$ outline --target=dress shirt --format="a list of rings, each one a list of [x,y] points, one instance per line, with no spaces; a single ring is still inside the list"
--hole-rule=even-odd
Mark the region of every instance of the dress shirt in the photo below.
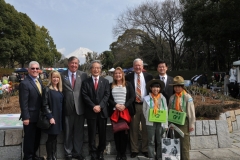
[[[161,79],[164,83],[166,87],[167,79],[167,75],[165,74],[164,76],[159,75],[160,79],[160,81]],[[162,80],[162,76],[163,77],[165,78],[164,81]]]
[[[94,86],[95,84],[95,78],[97,78],[97,82],[99,83],[99,76],[96,77],[92,76]]]
[[[70,82],[71,86],[72,84],[72,74],[74,74],[75,84],[76,82],[76,72],[72,72],[68,70],[68,75]]]

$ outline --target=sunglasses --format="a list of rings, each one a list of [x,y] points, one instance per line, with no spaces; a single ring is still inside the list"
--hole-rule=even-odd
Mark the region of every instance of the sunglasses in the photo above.
[[[36,70],[34,69],[39,70],[39,68],[38,68],[31,68],[31,70]]]

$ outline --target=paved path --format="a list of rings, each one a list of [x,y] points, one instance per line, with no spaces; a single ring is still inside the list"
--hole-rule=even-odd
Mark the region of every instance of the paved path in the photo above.
[[[232,148],[211,149],[195,150],[191,150],[190,153],[190,159],[193,160],[233,160],[240,160],[240,131],[239,131],[228,134],[230,135],[230,139],[232,142]],[[140,155],[135,158],[130,158],[130,155],[127,155],[127,159],[130,160],[148,160],[148,158],[145,158],[143,155],[139,154]],[[105,155],[105,160],[114,160],[116,159],[116,155]],[[86,157],[86,160],[90,160],[90,156]]]
[[[214,149],[194,150],[191,150],[190,153],[190,159],[193,160],[206,160],[211,159],[218,160],[240,160],[240,131],[238,131],[236,132],[230,133],[230,139],[232,142],[232,148],[228,148]]]

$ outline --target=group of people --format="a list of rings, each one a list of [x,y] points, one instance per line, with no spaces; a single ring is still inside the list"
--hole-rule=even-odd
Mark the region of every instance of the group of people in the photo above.
[[[40,142],[41,135],[41,129],[37,127],[37,123],[40,111],[46,115],[51,124],[50,128],[42,131],[49,135],[46,142],[47,160],[56,160],[56,151],[57,137],[63,130],[64,136],[64,152],[66,160],[70,160],[74,158],[81,160],[86,160],[83,154],[84,128],[85,118],[87,122],[89,153],[92,160],[104,160],[104,151],[106,147],[106,127],[108,118],[117,115],[118,120],[122,119],[124,120],[128,119],[127,124],[130,130],[122,130],[114,133],[114,137],[117,153],[116,160],[127,160],[126,151],[127,145],[130,140],[131,158],[136,157],[141,152],[146,157],[153,159],[156,147],[156,159],[161,160],[161,138],[164,132],[168,127],[168,123],[149,122],[148,117],[149,109],[153,108],[154,112],[158,110],[167,110],[170,108],[187,114],[186,120],[184,125],[176,125],[185,133],[183,138],[175,132],[176,138],[180,138],[181,144],[181,158],[185,160],[189,160],[189,132],[194,130],[195,113],[193,100],[184,87],[184,80],[181,76],[171,77],[166,74],[167,69],[167,63],[163,62],[159,63],[157,69],[159,75],[154,78],[150,73],[143,72],[143,61],[138,58],[133,61],[134,72],[125,76],[121,67],[117,67],[113,73],[113,81],[109,85],[109,81],[101,76],[102,66],[101,62],[96,60],[91,62],[90,69],[91,75],[89,78],[86,73],[78,70],[79,60],[77,57],[73,56],[68,59],[68,69],[60,74],[58,71],[52,71],[49,75],[49,83],[44,87],[41,81],[38,77],[39,63],[35,61],[29,62],[28,75],[20,84],[19,89],[19,99],[21,111],[21,118],[23,122],[24,136],[23,148],[24,160],[39,160],[44,158],[36,155]],[[140,129],[142,138],[141,148],[139,148],[138,138]],[[98,134],[98,144],[96,147],[96,134]]]

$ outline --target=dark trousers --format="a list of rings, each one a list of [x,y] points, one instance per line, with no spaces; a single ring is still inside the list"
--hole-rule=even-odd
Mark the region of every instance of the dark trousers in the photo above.
[[[30,122],[29,125],[23,125],[24,133],[24,138],[23,143],[24,141],[23,147],[24,159],[31,159],[31,158],[36,156],[36,151],[38,150],[40,142],[41,136],[41,129],[36,126],[36,123]]]
[[[95,158],[97,158],[97,153],[103,152],[105,150],[106,146],[106,130],[107,118],[101,118],[101,116],[99,113],[98,116],[96,119],[87,119],[88,131],[88,140],[90,152],[90,155]],[[96,136],[97,132],[99,136],[99,143],[97,148],[96,146],[96,141],[95,143]]]
[[[84,115],[77,115],[75,112],[74,114],[67,116],[64,117],[64,146],[65,156],[72,156],[76,157],[81,155],[82,154],[82,150],[84,137],[84,119],[85,121]]]
[[[121,154],[121,155],[125,155],[127,146],[128,141],[129,143],[128,136],[129,136],[128,131],[124,131],[126,130],[122,131],[121,131],[114,133],[114,136],[115,144],[117,152]]]
[[[52,143],[57,140],[57,135],[53,134],[48,134],[48,138],[46,142],[47,143]]]

